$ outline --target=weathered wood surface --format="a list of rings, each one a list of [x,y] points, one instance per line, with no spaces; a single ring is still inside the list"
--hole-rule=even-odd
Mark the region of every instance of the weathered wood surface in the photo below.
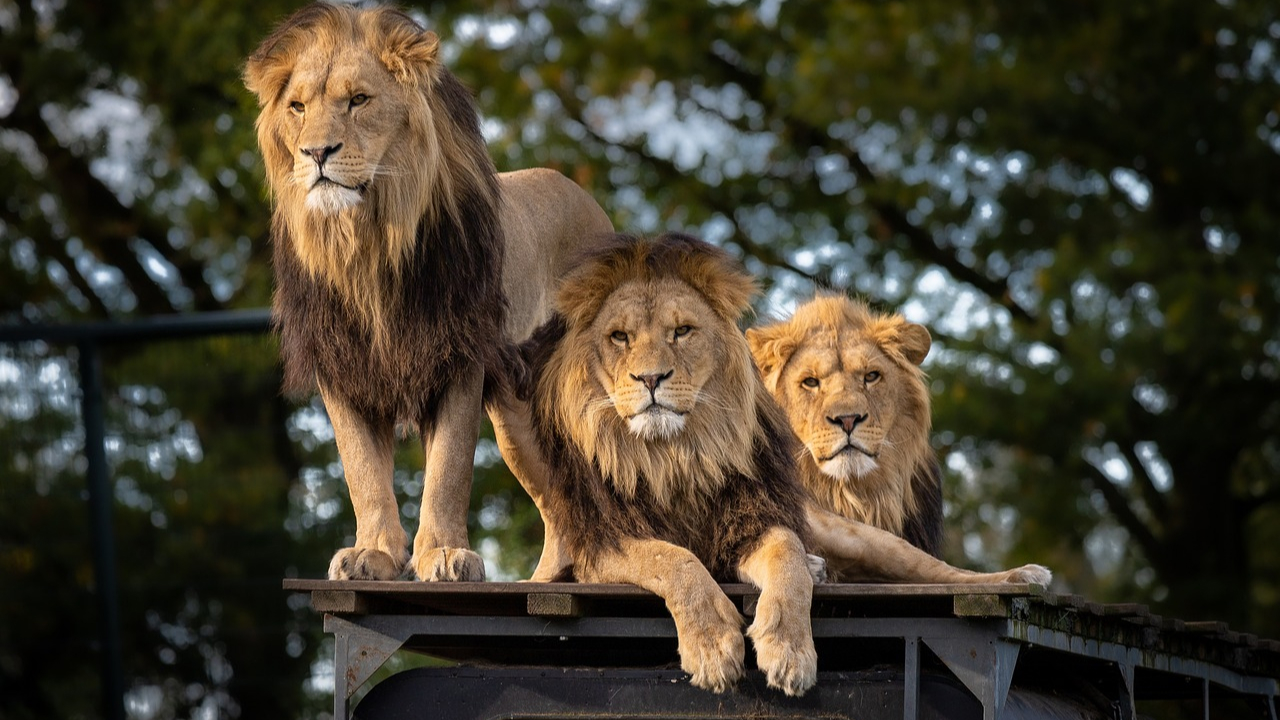
[[[814,587],[813,618],[877,618],[900,622],[955,618],[1006,621],[1013,627],[1038,628],[1088,641],[1101,642],[1218,664],[1236,671],[1280,679],[1280,642],[1230,630],[1225,623],[1213,621],[1188,622],[1151,613],[1147,606],[1139,604],[1100,604],[1072,595],[1050,593],[1035,585],[935,585],[825,584]],[[669,618],[665,606],[659,597],[632,585],[512,582],[451,583],[342,581],[285,579],[285,590],[310,593],[315,611],[351,617],[371,615],[432,615],[486,617],[534,617],[560,621],[587,618]],[[720,587],[747,617],[753,617],[759,590],[747,584],[725,584]]]

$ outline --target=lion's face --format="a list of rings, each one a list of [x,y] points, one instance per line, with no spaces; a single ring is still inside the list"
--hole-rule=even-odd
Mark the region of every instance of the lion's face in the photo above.
[[[287,211],[295,233],[310,234],[327,219],[357,208],[367,215],[351,219],[399,222],[402,215],[416,223],[424,210],[425,196],[436,172],[431,90],[443,71],[437,61],[438,37],[418,27],[411,18],[389,7],[364,11],[318,2],[299,11],[262,43],[246,64],[245,83],[258,97],[262,109],[256,125],[269,181],[280,208]]]
[[[290,153],[291,168],[282,190],[298,196],[307,211],[324,215],[333,215],[362,203],[379,174],[388,175],[407,170],[401,157],[388,152],[401,129],[407,124],[409,108],[403,89],[384,65],[363,47],[348,47],[337,49],[313,48],[303,51],[277,112],[277,131]]]
[[[596,353],[600,359],[597,379],[618,414],[632,434],[646,440],[673,438],[685,429],[687,417],[697,409],[704,388],[713,375],[725,350],[720,320],[698,293],[680,280],[666,279],[650,283],[628,283],[608,298],[592,326]]]
[[[918,366],[927,353],[931,342],[927,329],[894,316],[882,318],[843,298],[821,298],[801,307],[790,321],[748,331],[748,338],[766,384],[787,413],[791,425],[822,473],[837,480],[850,480],[871,475],[895,452],[914,451],[922,431],[928,429],[928,401]]]
[[[558,309],[565,323],[564,338],[550,358],[538,392],[552,403],[557,424],[591,462],[624,493],[635,493],[642,477],[659,502],[694,497],[719,484],[729,471],[749,471],[753,440],[758,432],[757,401],[767,396],[755,373],[747,344],[736,323],[755,291],[754,281],[721,251],[703,243],[677,237],[660,243],[633,239],[584,264],[566,278],[558,294]]]

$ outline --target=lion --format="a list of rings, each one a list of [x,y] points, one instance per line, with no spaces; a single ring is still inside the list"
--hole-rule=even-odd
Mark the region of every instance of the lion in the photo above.
[[[537,457],[522,457],[527,420],[502,379],[514,341],[525,339],[548,315],[555,280],[596,237],[613,232],[609,219],[589,194],[557,172],[540,168],[498,175],[486,149],[470,94],[439,60],[439,39],[400,10],[314,3],[288,17],[248,58],[243,78],[261,106],[255,127],[274,204],[272,233],[275,286],[273,310],[280,338],[285,393],[304,397],[318,389],[332,423],[356,519],[355,547],[338,550],[327,569],[330,579],[390,580],[411,573],[422,580],[483,580],[484,562],[469,546],[466,525],[474,453],[482,410],[487,410],[506,461],[538,502],[542,480]],[[394,440],[397,425],[418,431],[426,454],[421,514],[411,557],[392,485]]]
[[[988,575],[956,569],[889,533],[822,510],[808,501],[795,464],[798,447],[784,416],[756,372],[746,339],[736,324],[756,292],[756,283],[726,252],[687,235],[670,233],[649,240],[619,234],[588,256],[562,281],[553,317],[520,347],[522,390],[549,478],[542,509],[569,564],[559,575],[581,581],[632,583],[662,596],[676,624],[681,665],[697,686],[723,692],[741,676],[744,647],[740,615],[716,582],[745,581],[761,589],[755,619],[747,633],[770,686],[799,695],[815,682],[816,662],[808,613],[817,567],[808,551],[817,551],[849,577],[908,582],[1048,582],[1048,571],[1036,565]]]
[[[928,330],[895,314],[883,315],[841,295],[820,296],[798,307],[790,319],[747,329],[747,340],[765,385],[786,412],[791,426],[805,448],[800,464],[802,481],[821,508],[899,535],[930,554],[939,555],[942,526],[940,469],[929,442],[931,422],[930,396],[920,367],[932,344]]]

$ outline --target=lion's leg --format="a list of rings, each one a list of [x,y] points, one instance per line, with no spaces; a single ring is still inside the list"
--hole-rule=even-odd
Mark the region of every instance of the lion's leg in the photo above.
[[[694,685],[716,692],[726,691],[740,679],[743,671],[744,639],[741,629],[742,619],[735,605],[730,601],[698,559],[686,549],[663,541],[625,538],[620,550],[605,550],[575,568],[579,580],[586,582],[618,582],[635,584],[662,597],[675,622],[682,669],[690,674]]]
[[[531,413],[527,403],[508,395],[489,403],[486,409],[493,425],[498,446],[506,464],[536,505],[544,523],[544,541],[540,560],[530,580],[540,582],[551,581],[572,563],[551,516],[544,510],[544,497],[551,471],[542,454],[531,424]]]
[[[818,551],[843,579],[896,582],[985,584],[990,583],[1022,583],[1047,584],[1053,576],[1048,569],[1038,565],[1027,565],[1002,572],[980,573],[957,568],[929,555],[896,536],[868,525],[847,519],[819,508],[810,502],[806,504],[806,513],[812,537]]]
[[[470,500],[475,448],[481,419],[483,372],[477,367],[448,389],[441,403],[435,428],[423,438],[425,454],[424,486],[419,527],[414,540],[412,566],[420,581],[482,581],[485,575],[483,559],[470,549],[466,523]]]
[[[407,536],[400,522],[399,508],[392,486],[393,464],[393,428],[391,423],[370,424],[338,397],[321,387],[321,394],[333,428],[356,519],[356,539],[354,547],[340,550],[333,556],[327,575],[331,580],[393,580],[400,576],[408,560]]]
[[[754,621],[746,632],[754,644],[758,665],[766,675],[768,684],[792,696],[801,695],[816,682],[817,658],[811,630],[810,609],[814,583],[804,547],[794,532],[782,527],[773,527],[767,531],[755,550],[742,559],[738,568],[740,579],[761,589]]]

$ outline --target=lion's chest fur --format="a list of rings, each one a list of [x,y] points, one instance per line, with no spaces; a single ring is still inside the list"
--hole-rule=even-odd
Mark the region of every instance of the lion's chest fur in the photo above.
[[[749,450],[748,473],[726,467],[715,482],[702,482],[695,478],[675,488],[669,487],[673,478],[662,478],[661,493],[643,473],[626,483],[619,483],[605,473],[555,421],[556,414],[547,397],[534,397],[535,430],[552,469],[546,511],[554,516],[557,527],[562,528],[570,554],[577,563],[589,563],[603,550],[618,547],[623,537],[663,540],[690,550],[715,578],[723,582],[738,582],[737,566],[770,527],[786,527],[802,538],[808,537],[803,508],[803,493],[798,482],[787,428],[775,422],[767,422]]]
[[[360,312],[360,304],[344,296],[339,288],[306,270],[300,262],[284,222],[275,222],[274,270],[276,275],[275,314],[280,330],[286,392],[297,395],[310,392],[317,382],[340,396],[365,418],[428,425],[434,421],[445,389],[477,367],[496,373],[501,365],[499,349],[505,306],[501,285],[502,252],[500,231],[493,225],[469,228],[466,222],[419,228],[416,247],[396,276],[388,269],[381,290],[385,293],[381,317],[372,318]]]

